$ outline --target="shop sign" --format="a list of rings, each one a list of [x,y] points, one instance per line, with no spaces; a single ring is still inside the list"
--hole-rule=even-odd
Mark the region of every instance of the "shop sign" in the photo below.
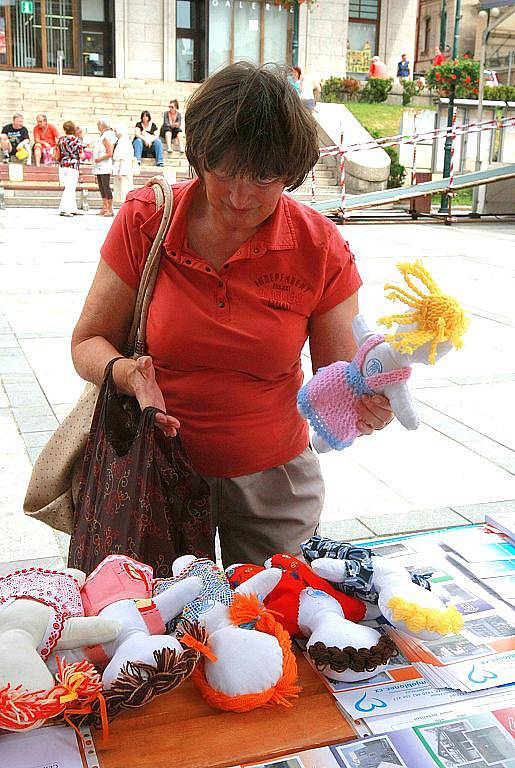
[[[258,2],[247,2],[244,0],[211,0],[213,7],[221,6],[229,8],[233,8],[233,7],[242,9],[250,4],[252,10],[256,10],[263,4]],[[294,13],[293,6],[290,6],[288,10],[281,5],[266,2],[264,5],[265,11],[269,11],[273,8],[279,12],[286,11],[284,12]]]
[[[33,0],[21,0],[20,3],[20,8],[21,14],[33,14],[33,7],[34,5]]]

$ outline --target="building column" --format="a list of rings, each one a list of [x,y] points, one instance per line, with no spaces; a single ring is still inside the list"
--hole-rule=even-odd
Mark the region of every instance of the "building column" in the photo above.
[[[128,6],[129,0],[116,0],[114,7],[114,36],[115,54],[114,61],[115,77],[123,79],[127,77],[128,61]]]
[[[378,54],[385,63],[389,76],[396,77],[397,65],[403,53],[407,54],[410,65],[411,74],[413,74],[417,28],[417,0],[393,0],[382,3],[381,12]]]
[[[176,76],[176,57],[175,53],[176,43],[176,3],[169,0],[162,0],[163,16],[163,81],[174,81]]]

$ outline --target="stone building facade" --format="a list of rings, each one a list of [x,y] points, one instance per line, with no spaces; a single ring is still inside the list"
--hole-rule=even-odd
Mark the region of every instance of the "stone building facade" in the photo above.
[[[298,64],[317,80],[334,75],[348,75],[363,79],[367,75],[370,58],[377,54],[385,61],[389,73],[395,77],[397,61],[404,52],[413,63],[415,51],[417,0],[320,0],[316,2],[301,2],[297,9],[282,0],[62,0],[57,14],[53,0],[29,0],[22,3],[0,3],[0,69],[134,79],[155,79],[164,81],[197,82],[231,61],[246,59],[258,62],[275,61],[290,65],[297,38]]]
[[[501,82],[505,84],[515,84],[515,14],[512,14],[495,29],[490,36],[486,52],[486,67],[496,71]],[[420,0],[416,38],[415,71],[422,74],[426,72],[434,56],[435,46],[439,45],[440,39],[441,10],[442,4],[441,0]],[[458,28],[458,55],[462,56],[466,53],[479,60],[482,34],[486,23],[486,18],[479,16],[480,6],[478,0],[461,0],[461,10]],[[445,34],[445,53],[448,57],[452,54],[455,28],[456,8],[456,0],[446,0],[447,16]]]

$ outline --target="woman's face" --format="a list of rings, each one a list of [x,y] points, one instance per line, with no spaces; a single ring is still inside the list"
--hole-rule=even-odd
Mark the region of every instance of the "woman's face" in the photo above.
[[[228,227],[236,229],[251,229],[260,226],[274,211],[284,189],[283,179],[274,179],[258,181],[250,180],[240,176],[229,176],[220,168],[203,174],[205,193],[209,204],[220,216],[224,224]]]

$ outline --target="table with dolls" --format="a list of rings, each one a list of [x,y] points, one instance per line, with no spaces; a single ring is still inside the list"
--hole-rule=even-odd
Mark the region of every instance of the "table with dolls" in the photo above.
[[[28,567],[0,579],[0,650],[0,673],[7,686],[0,691],[0,727],[16,732],[64,721],[73,726],[89,724],[100,768],[176,768],[216,768],[267,761],[286,754],[351,740],[357,737],[322,678],[358,682],[382,672],[397,650],[389,636],[359,622],[378,610],[394,625],[409,630],[414,621],[419,633],[426,618],[437,632],[459,632],[461,617],[455,609],[445,607],[417,576],[364,548],[315,536],[303,545],[304,562],[287,554],[274,555],[264,566],[238,565],[224,571],[211,560],[184,556],[175,561],[171,577],[156,580],[151,567],[121,555],[110,555],[88,576],[73,570],[62,572]],[[291,643],[294,637],[305,639],[306,656]]]
[[[175,560],[170,577],[156,578],[152,567],[124,555],[110,554],[87,576],[80,571],[53,571],[30,566],[0,577],[0,730],[21,732],[65,720],[71,727],[90,726],[98,760],[86,764],[103,768],[217,768],[258,763],[303,750],[348,741],[357,737],[322,678],[358,684],[382,672],[398,651],[390,634],[359,622],[379,613],[393,628],[419,637],[459,633],[464,621],[456,608],[445,606],[431,590],[427,579],[372,553],[369,549],[315,536],[301,546],[304,562],[287,554],[276,554],[262,566],[244,564],[224,570],[211,560],[186,555]],[[410,429],[418,424],[406,384],[411,362],[436,362],[440,343],[459,346],[466,323],[461,309],[452,298],[443,296],[419,263],[399,266],[410,288],[413,275],[429,290],[426,297],[418,290],[407,317],[395,314],[400,330],[389,338],[371,334],[360,315],[355,319],[354,330],[360,350],[352,364],[336,363],[321,370],[299,393],[299,408],[310,421],[320,450],[347,447],[356,436],[355,389],[366,386],[388,393],[398,419]],[[349,390],[339,411],[326,407],[335,401],[334,387],[342,366],[350,366]],[[436,303],[438,312],[423,312],[418,305]],[[292,643],[296,637],[304,639],[305,655]],[[364,378],[361,369],[373,372]]]

